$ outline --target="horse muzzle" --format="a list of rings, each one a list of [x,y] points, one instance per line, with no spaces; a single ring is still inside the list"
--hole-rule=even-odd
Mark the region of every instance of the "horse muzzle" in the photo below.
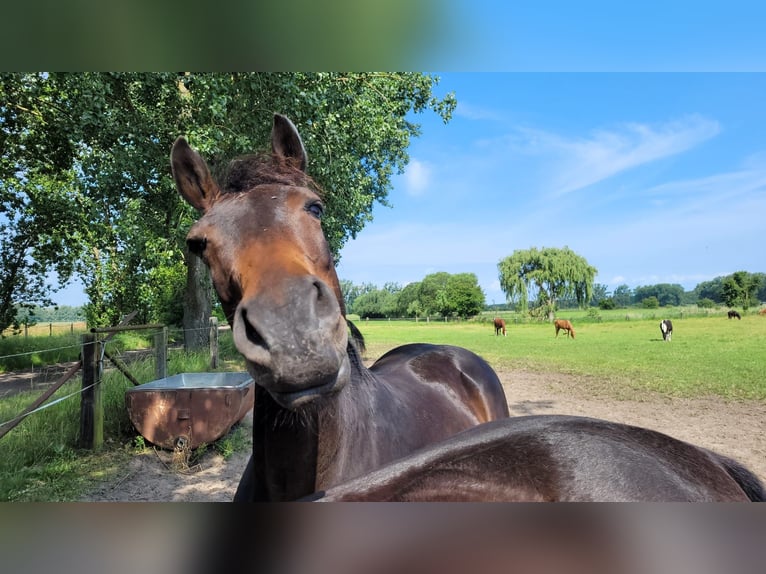
[[[322,280],[312,276],[284,279],[276,288],[272,287],[242,301],[237,307],[232,327],[234,342],[238,350],[246,359],[248,371],[257,383],[271,394],[275,401],[285,408],[294,409],[319,397],[338,391],[350,380],[350,365],[347,353],[348,334],[346,324],[334,292]]]

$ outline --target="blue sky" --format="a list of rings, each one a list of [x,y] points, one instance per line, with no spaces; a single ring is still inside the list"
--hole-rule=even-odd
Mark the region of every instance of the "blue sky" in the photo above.
[[[448,126],[431,113],[413,118],[422,125],[423,136],[412,141],[408,172],[395,178],[389,198],[392,208],[376,206],[373,221],[345,246],[338,270],[340,277],[358,283],[411,282],[437,271],[476,273],[489,303],[505,301],[497,280],[497,262],[517,249],[569,246],[599,270],[597,281],[613,288],[622,282],[632,287],[662,282],[679,283],[690,290],[699,282],[739,270],[766,271],[766,257],[760,245],[766,240],[766,33],[766,3],[759,0],[698,1],[684,0],[646,0],[640,3],[599,0],[528,2],[500,0],[432,0],[432,29],[423,30],[423,46],[398,69],[443,70],[437,93],[455,92],[459,107]],[[77,283],[54,296],[59,303],[77,305],[85,301]]]
[[[459,103],[453,118],[446,126],[433,113],[415,116],[424,133],[410,144],[411,161],[405,173],[396,177],[389,198],[392,208],[376,206],[373,221],[342,249],[339,276],[358,284],[395,282],[404,285],[437,271],[476,273],[489,303],[506,301],[497,277],[497,262],[517,249],[568,246],[598,269],[597,282],[610,286],[679,283],[689,290],[702,281],[739,270],[766,271],[766,135],[766,74],[666,73],[439,73],[438,94],[453,90]]]

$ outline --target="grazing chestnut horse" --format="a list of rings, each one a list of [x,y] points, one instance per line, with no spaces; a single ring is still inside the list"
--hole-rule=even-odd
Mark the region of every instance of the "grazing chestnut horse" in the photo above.
[[[741,320],[741,315],[735,310],[729,310],[727,314],[729,319],[737,318],[737,319]]]
[[[232,161],[219,189],[203,159],[181,137],[174,143],[171,155],[172,172],[180,194],[202,214],[187,235],[187,247],[205,261],[233,334],[233,340],[256,384],[253,429],[253,453],[235,495],[235,501],[289,501],[353,478],[422,447],[480,423],[508,416],[507,402],[500,381],[488,363],[467,349],[444,345],[410,344],[389,351],[368,370],[360,358],[363,342],[358,329],[346,321],[344,303],[331,252],[320,225],[325,208],[320,190],[306,174],[307,156],[296,127],[284,116],[275,115],[272,132],[272,153],[263,157],[249,156]]]
[[[502,331],[503,336],[507,336],[506,329],[506,324],[504,319],[495,317],[493,321],[496,334],[497,337],[500,333]]]
[[[672,337],[673,326],[671,320],[661,320],[660,327],[663,338],[663,340],[667,341],[671,341]]]
[[[560,330],[566,331],[565,336],[570,336],[573,340],[575,337],[575,332],[571,323],[569,320],[558,319],[554,321],[556,337],[558,336]]]
[[[645,501],[732,502],[766,501],[766,489],[754,474],[734,460],[652,430],[591,418],[562,415],[535,415],[502,419],[469,429],[349,482],[313,495],[304,500],[403,502],[415,501],[518,502],[572,501],[591,502]]]

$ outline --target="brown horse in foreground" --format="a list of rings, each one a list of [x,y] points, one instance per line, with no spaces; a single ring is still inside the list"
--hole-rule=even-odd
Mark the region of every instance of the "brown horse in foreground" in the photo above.
[[[506,324],[504,319],[496,317],[493,321],[496,335],[497,337],[502,331],[503,336],[507,336],[506,329]]]
[[[567,335],[573,339],[575,338],[575,332],[573,326],[569,320],[558,319],[554,321],[556,337],[558,336],[560,330],[566,331],[565,336]]]
[[[256,384],[253,430],[253,452],[235,496],[235,501],[288,501],[339,484],[477,424],[509,416],[507,403],[500,380],[487,362],[466,349],[444,345],[410,344],[391,350],[368,369],[360,357],[361,333],[345,319],[344,303],[331,252],[320,224],[325,207],[320,190],[306,174],[307,156],[296,127],[285,116],[275,115],[272,132],[272,153],[265,157],[249,156],[232,161],[219,187],[202,158],[180,137],[171,152],[172,172],[180,194],[203,215],[187,234],[187,247],[205,261],[232,331],[234,342]]]
[[[652,430],[590,418],[560,415],[535,415],[509,418],[487,423],[465,431],[347,483],[309,497],[304,500],[397,502],[458,501],[474,502],[633,501],[653,502],[670,501],[705,502],[766,501],[766,489],[754,474],[734,460]]]

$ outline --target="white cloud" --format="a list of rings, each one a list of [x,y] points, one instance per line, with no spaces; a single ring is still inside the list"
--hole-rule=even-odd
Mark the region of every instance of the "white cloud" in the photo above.
[[[409,195],[416,196],[421,196],[426,192],[430,184],[432,171],[430,166],[427,163],[412,159],[409,163],[403,175],[405,184],[405,190]]]
[[[698,116],[689,116],[680,120],[656,125],[633,123],[624,124],[615,128],[598,130],[583,138],[572,139],[538,130],[519,130],[524,137],[523,148],[528,153],[550,159],[546,170],[554,175],[549,184],[553,196],[560,196],[583,188],[635,167],[675,155],[686,151],[717,135],[721,129],[718,122]]]

